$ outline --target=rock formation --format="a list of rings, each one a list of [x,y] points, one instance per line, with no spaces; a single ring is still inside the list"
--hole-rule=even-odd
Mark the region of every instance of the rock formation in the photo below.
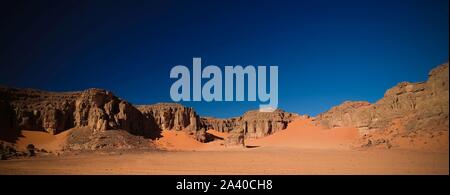
[[[184,107],[183,105],[175,103],[159,103],[152,105],[141,105],[137,107],[143,114],[146,118],[154,119],[156,123],[160,129],[181,131],[185,131],[189,134],[193,136],[197,140],[203,142],[207,141],[206,138],[206,133],[201,124],[200,118],[194,110],[194,109],[188,107]]]
[[[227,119],[222,119],[210,117],[202,117],[201,120],[202,124],[205,128],[206,129],[212,129],[221,132],[229,132],[240,127],[240,117],[229,118]]]
[[[410,131],[416,130],[435,129],[448,129],[448,102],[449,98],[448,89],[448,64],[444,64],[430,71],[428,82],[415,83],[403,82],[392,88],[387,91],[382,99],[373,104],[366,102],[346,102],[333,108],[326,112],[321,114],[317,117],[320,122],[328,127],[353,126],[362,130],[375,129],[383,129],[390,125],[394,119],[402,119],[405,123],[405,128]]]
[[[142,136],[136,136],[122,130],[113,130],[101,131],[93,134],[91,128],[84,127],[71,132],[70,133],[63,148],[64,151],[89,150],[96,150],[103,149],[101,150],[134,149],[144,149],[155,148],[151,139],[146,139]]]
[[[224,143],[225,146],[240,146],[238,145],[245,147],[245,133],[243,129],[236,129],[231,131],[230,131],[228,136],[225,138]]]
[[[258,110],[249,111],[245,113],[240,117],[225,119],[221,119],[206,117],[208,118],[202,118],[202,122],[206,129],[213,129],[220,132],[230,132],[236,130],[245,130],[245,138],[257,138],[266,136],[286,128],[288,123],[292,121],[298,115],[291,113],[285,112],[279,109],[272,112],[261,112]]]
[[[263,137],[284,129],[287,127],[288,123],[292,121],[298,115],[282,111],[279,109],[273,112],[259,112],[258,110],[250,111],[246,112],[241,118],[241,128],[243,128],[245,132],[245,136],[248,138],[258,138]]]
[[[139,110],[127,102],[116,97],[111,92],[99,89],[90,89],[79,92],[63,92],[59,93],[28,89],[19,89],[2,87],[0,90],[0,127],[3,135],[20,130],[29,130],[46,131],[53,134],[56,134],[71,128],[87,127],[95,132],[103,131],[113,129],[121,129],[137,135],[152,135],[155,127],[154,121],[143,116]]]
[[[363,135],[376,131],[384,131],[385,138],[389,134],[401,134],[403,135],[419,131],[448,131],[449,127],[449,84],[448,80],[449,72],[449,65],[447,63],[437,67],[430,71],[428,81],[416,83],[403,82],[392,88],[386,91],[383,98],[373,104],[366,102],[345,102],[338,106],[334,107],[328,111],[319,115],[315,121],[330,128],[346,126],[357,127]],[[368,142],[373,143],[370,139]],[[384,143],[388,141],[381,141]]]
[[[331,109],[324,113],[319,114],[315,120],[319,121],[323,125],[329,128],[342,127],[356,127],[363,130],[368,128],[368,120],[371,118],[362,114],[368,114],[361,110],[369,110],[372,105],[368,102],[362,101],[347,101],[339,105],[331,108]]]
[[[123,133],[127,132],[135,135],[158,136],[161,129],[167,130],[184,131],[199,141],[206,142],[211,136],[205,131],[210,129],[231,134],[225,141],[226,145],[244,144],[244,138],[260,138],[282,130],[299,115],[278,110],[271,112],[248,111],[239,117],[221,119],[206,117],[201,119],[193,109],[174,103],[162,103],[135,107],[129,103],[115,96],[111,92],[99,89],[90,89],[78,92],[51,92],[29,89],[20,89],[0,87],[0,136],[1,140],[12,142],[8,138],[20,136],[20,130],[29,130],[44,131],[54,134],[73,128],[82,129],[71,134],[68,145],[68,149],[85,148],[107,148],[114,147],[125,148],[137,146],[148,145],[147,141]],[[449,117],[448,119],[449,103],[448,63],[435,68],[430,72],[428,81],[417,83],[402,82],[387,91],[382,99],[373,104],[366,102],[345,102],[316,117],[314,121],[330,128],[339,127],[357,127],[361,132],[366,146],[382,144],[392,147],[394,138],[413,135],[435,136],[448,135]],[[109,132],[105,130],[126,130]],[[137,145],[132,142],[142,143]],[[434,133],[424,133],[430,131]]]

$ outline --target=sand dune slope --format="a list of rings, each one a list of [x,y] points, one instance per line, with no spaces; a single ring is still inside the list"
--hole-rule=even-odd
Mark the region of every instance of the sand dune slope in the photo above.
[[[44,149],[48,151],[57,151],[62,150],[66,142],[67,138],[70,133],[70,130],[60,133],[56,135],[53,135],[46,132],[38,131],[32,131],[22,130],[21,132],[22,136],[17,140],[16,145],[19,150],[25,150],[26,146],[29,144],[33,144],[36,148],[40,149]]]
[[[283,147],[306,148],[348,148],[358,137],[358,130],[355,128],[341,128],[327,129],[323,127],[314,125],[312,122],[312,119],[308,119],[298,118],[289,124],[285,130],[281,131],[269,136],[257,139],[250,139],[246,141],[246,145],[263,146],[276,146]]]
[[[304,148],[331,149],[337,149],[348,148],[358,137],[358,131],[354,128],[341,128],[327,129],[323,127],[314,125],[311,119],[298,118],[289,124],[287,128],[272,135],[256,139],[250,139],[246,140],[246,145],[251,148],[258,147],[281,147]],[[216,138],[215,140],[207,143],[202,143],[193,139],[183,131],[176,131],[164,130],[162,133],[162,137],[156,141],[156,145],[163,149],[180,151],[183,150],[218,150],[235,149],[238,147],[226,147],[222,144],[224,140],[229,134],[210,130],[207,132]]]

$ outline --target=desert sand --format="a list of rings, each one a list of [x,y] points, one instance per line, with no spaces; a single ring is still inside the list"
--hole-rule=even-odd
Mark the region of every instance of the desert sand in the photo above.
[[[40,131],[35,131],[21,130],[22,136],[18,139],[16,143],[17,149],[21,150],[25,150],[27,145],[31,143],[36,147],[38,148],[42,148],[48,151],[55,152],[62,150],[68,135],[70,132],[70,130],[61,133],[56,135],[53,135],[46,132]]]
[[[347,150],[274,148],[270,147],[223,151],[174,151],[162,152],[114,153],[92,153],[54,157],[39,157],[35,159],[21,159],[4,161],[0,162],[0,173],[5,174],[448,174],[448,153],[433,153],[396,150],[382,151],[355,151]]]
[[[245,140],[246,147],[225,147],[222,143],[227,134],[211,130],[207,132],[219,138],[214,141],[207,143],[198,142],[182,132],[163,130],[162,137],[154,142],[162,150],[146,151],[124,151],[120,150],[105,152],[80,152],[70,153],[59,156],[50,154],[31,158],[12,159],[5,161],[0,161],[0,174],[213,174],[357,174],[449,174],[449,157],[448,148],[440,151],[421,149],[401,149],[397,148],[387,149],[382,148],[364,149],[353,147],[353,141],[358,135],[357,129],[351,128],[326,129],[312,124],[310,119],[296,119],[284,130],[263,138]],[[17,143],[21,148],[31,141],[39,148],[44,148],[48,150],[57,150],[62,144],[66,134],[62,133],[55,136],[40,132],[23,131],[23,136]]]
[[[326,129],[312,123],[312,119],[305,119],[299,118],[291,122],[285,130],[276,133],[270,136],[264,137],[257,139],[249,139],[246,143],[250,145],[261,146],[283,147],[296,148],[323,149],[347,149],[352,146],[353,141],[357,139],[358,135],[358,130],[355,128],[342,128]]]

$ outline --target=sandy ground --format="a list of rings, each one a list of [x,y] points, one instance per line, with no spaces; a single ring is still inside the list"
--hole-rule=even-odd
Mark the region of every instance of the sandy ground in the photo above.
[[[70,130],[61,133],[57,135],[47,134],[49,133],[38,131],[34,131],[22,130],[21,132],[23,137],[19,137],[18,141],[16,143],[17,148],[20,150],[25,150],[25,149],[27,145],[32,143],[36,148],[43,149],[54,152],[62,149],[64,145],[68,135],[70,132]]]
[[[298,119],[290,123],[286,129],[275,133],[273,135],[257,139],[251,139],[246,141],[246,145],[263,146],[284,147],[310,149],[348,149],[358,137],[358,130],[354,128],[342,128],[326,129],[322,127],[311,124],[311,119]]]
[[[289,124],[288,128],[265,138],[245,140],[247,147],[224,147],[221,139],[206,144],[195,141],[183,132],[167,131],[162,132],[162,137],[154,142],[164,151],[118,151],[107,153],[98,152],[92,153],[75,153],[59,156],[51,155],[28,158],[0,161],[0,174],[449,174],[449,155],[447,142],[447,150],[432,151],[428,150],[395,149],[374,149],[364,150],[352,148],[352,143],[358,135],[357,130],[352,128],[326,129],[312,125],[309,120],[299,119]],[[55,136],[49,135],[42,132],[30,132],[24,131],[24,137],[19,139],[18,145],[22,147],[32,141],[38,148],[57,149],[61,146],[66,135],[62,134]],[[220,138],[225,138],[228,134],[209,130],[208,132]]]
[[[449,174],[449,162],[448,153],[438,153],[403,151],[402,150],[364,151],[317,149],[300,149],[267,147],[265,148],[237,149],[225,151],[187,151],[151,152],[112,154],[91,153],[58,157],[40,157],[33,159],[24,159],[0,161],[0,174]]]

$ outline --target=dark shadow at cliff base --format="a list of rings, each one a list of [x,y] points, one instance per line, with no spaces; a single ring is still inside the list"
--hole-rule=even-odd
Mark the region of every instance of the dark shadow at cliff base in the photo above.
[[[148,139],[155,140],[163,137],[162,134],[162,129],[158,128],[155,129],[148,133],[144,133],[144,135],[141,135],[140,136],[142,136],[146,139]],[[139,136],[140,135],[139,134],[132,134],[135,135]]]
[[[217,136],[207,132],[205,133],[206,139],[206,143],[209,142],[215,141],[218,140],[224,140],[224,138],[220,137]]]
[[[13,129],[0,129],[0,140],[3,141],[11,143],[16,143],[17,140],[18,142],[19,137],[23,137],[21,131]]]
[[[260,147],[260,146],[246,145],[245,148],[256,148]]]

